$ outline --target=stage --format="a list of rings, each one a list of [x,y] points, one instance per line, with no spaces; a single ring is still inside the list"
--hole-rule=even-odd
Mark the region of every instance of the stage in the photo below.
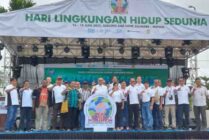
[[[0,135],[0,139],[208,139],[209,137],[209,130],[207,131],[193,131],[173,130],[162,130],[150,131],[138,130],[136,131],[132,130],[130,131],[118,131],[102,132],[82,131],[43,131],[23,132],[1,132]]]

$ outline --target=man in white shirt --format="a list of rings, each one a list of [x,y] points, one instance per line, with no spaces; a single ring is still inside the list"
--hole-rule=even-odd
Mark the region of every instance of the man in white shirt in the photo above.
[[[94,86],[92,89],[92,94],[100,94],[107,95],[108,94],[108,90],[107,86],[104,85],[104,79],[103,78],[99,78],[98,81],[98,85]]]
[[[149,87],[149,83],[147,81],[143,84],[145,85],[145,89],[143,91],[142,90],[140,94],[142,101],[142,113],[143,127],[145,130],[149,130],[153,128],[153,121],[152,110],[154,102],[154,98],[153,89],[152,91]]]
[[[175,94],[174,92],[175,88],[176,87],[172,86],[172,81],[173,80],[169,79],[167,81],[167,86],[165,88],[164,98],[165,104],[164,102],[165,107],[164,105],[165,115],[165,128],[168,128],[169,126],[169,114],[171,114],[172,122],[171,128],[174,129],[176,128],[176,109]]]
[[[189,110],[190,112],[189,103],[189,97],[190,91],[189,87],[185,85],[185,80],[183,78],[179,78],[179,85],[176,87],[175,92],[177,94],[178,100],[178,107],[177,111],[178,117],[178,127],[181,129],[186,128],[184,129],[189,129]],[[184,123],[183,124],[183,119],[186,122]],[[185,124],[185,126],[182,125]]]
[[[137,86],[136,87],[136,82],[134,78],[131,78],[130,80],[130,84],[127,88],[127,93],[129,97],[129,127],[134,129],[138,129],[139,123],[139,96],[138,98],[139,94],[139,90]],[[134,123],[133,121],[134,119]]]
[[[55,104],[53,106],[53,113],[52,124],[52,128],[55,129],[56,129],[57,125],[57,115],[60,114],[62,102],[63,102],[65,97],[64,93],[65,93],[67,88],[66,87],[66,86],[61,83],[63,82],[61,77],[58,77],[56,82],[56,86],[55,84],[52,90],[52,93],[54,97],[55,101]],[[60,129],[62,126],[61,126],[62,122],[62,118],[60,118],[60,120],[61,124],[60,122],[59,124]]]
[[[5,101],[7,108],[7,117],[5,127],[5,131],[11,131],[13,128],[13,126],[15,122],[17,110],[19,103],[19,101],[17,89],[17,80],[15,78],[11,78],[10,81],[10,85],[6,86],[5,91],[7,93],[6,96]]]
[[[209,97],[209,94],[206,87],[202,86],[200,77],[195,79],[195,84],[192,90],[193,101],[194,111],[196,123],[196,130],[198,130],[198,131],[202,129],[203,130],[205,130],[207,126],[206,115],[206,111],[207,105],[206,100],[207,102],[207,97]],[[201,120],[200,118],[201,115]]]
[[[155,80],[154,81],[154,87],[152,88],[153,92],[155,98],[152,112],[153,116],[153,128],[156,130],[162,129],[163,125],[162,118],[162,101],[161,97],[163,96],[162,89],[162,87],[160,87],[161,83],[161,81],[157,79]]]
[[[33,100],[32,99],[33,90],[31,89],[30,88],[30,84],[28,80],[25,80],[23,84],[23,88],[20,89],[21,101],[21,108],[20,112],[21,110],[20,125],[20,129],[24,131],[25,130],[27,131],[31,129],[31,123],[32,109]]]

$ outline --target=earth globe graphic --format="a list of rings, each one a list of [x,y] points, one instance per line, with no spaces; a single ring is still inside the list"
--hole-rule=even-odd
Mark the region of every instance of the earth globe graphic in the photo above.
[[[89,116],[95,121],[100,122],[107,120],[110,116],[111,118],[112,112],[112,106],[110,102],[107,98],[101,97],[96,97],[90,102],[89,106],[88,111]]]

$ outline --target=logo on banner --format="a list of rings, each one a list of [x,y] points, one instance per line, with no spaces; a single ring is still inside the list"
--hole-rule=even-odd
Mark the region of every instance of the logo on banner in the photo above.
[[[104,95],[96,94],[89,97],[89,98],[86,102],[84,107],[85,119],[85,124],[86,128],[102,127],[108,128],[112,128],[115,126],[115,122],[116,106],[114,102],[110,96],[108,95]]]
[[[128,0],[111,0],[111,4],[112,14],[127,14],[128,12]]]

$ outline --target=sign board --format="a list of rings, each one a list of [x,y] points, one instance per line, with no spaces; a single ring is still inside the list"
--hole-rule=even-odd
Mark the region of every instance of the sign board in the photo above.
[[[117,110],[116,109],[116,105],[115,103],[109,95],[97,94],[93,94],[95,95],[90,96],[86,102],[84,106],[85,122],[85,127],[88,128],[93,128],[95,132],[96,131],[107,131],[107,128],[114,128],[115,126],[115,115]]]
[[[154,79],[159,79],[162,81],[163,87],[165,84],[169,74],[169,70],[166,68],[160,67],[162,68],[152,67],[143,68],[139,67],[130,65],[114,65],[116,66],[104,65],[98,68],[98,65],[94,66],[84,67],[82,66],[86,64],[79,64],[75,65],[70,65],[70,69],[69,67],[55,67],[57,66],[49,67],[45,67],[45,77],[49,77],[48,76],[52,78],[52,82],[55,82],[57,77],[60,76],[62,77],[64,81],[69,81],[67,82],[74,81],[78,81],[82,83],[83,81],[87,81],[90,83],[94,81],[97,82],[98,77],[103,77],[105,80],[107,84],[111,82],[112,76],[117,76],[120,82],[123,81],[127,81],[125,82],[129,83],[130,78],[137,78],[137,76],[141,76],[143,81],[149,81],[149,82],[152,86],[154,82]]]
[[[0,114],[7,114],[7,109],[5,105],[5,101],[1,100],[3,101],[0,101]]]
[[[0,15],[0,36],[4,36],[47,37],[95,38],[119,38],[142,39],[152,39],[197,40],[208,40],[209,36],[209,16],[201,14],[158,0],[67,0],[53,4],[33,7],[31,8],[5,13]]]

